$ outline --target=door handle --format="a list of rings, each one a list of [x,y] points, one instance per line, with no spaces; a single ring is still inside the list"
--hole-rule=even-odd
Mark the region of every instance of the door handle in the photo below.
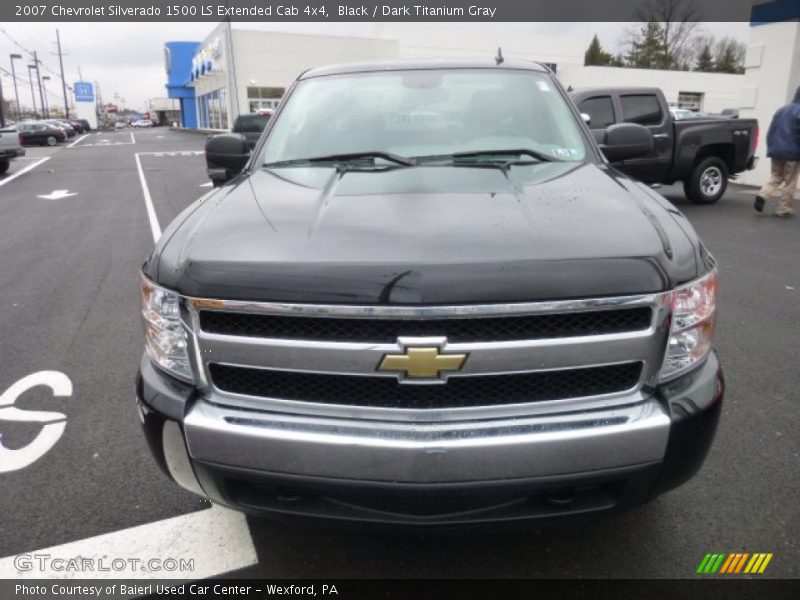
[[[664,139],[669,137],[667,133],[657,133],[659,134],[654,134],[653,137],[657,139]]]

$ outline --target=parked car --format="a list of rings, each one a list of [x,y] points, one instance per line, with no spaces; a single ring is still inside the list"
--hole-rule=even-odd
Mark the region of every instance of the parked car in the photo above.
[[[725,193],[729,178],[754,167],[759,132],[757,119],[698,118],[682,120],[674,119],[670,114],[663,92],[657,88],[597,88],[572,91],[572,97],[581,112],[590,116],[590,127],[596,140],[601,144],[608,126],[628,122],[643,125],[653,134],[655,145],[649,155],[621,162],[615,165],[621,171],[645,183],[671,184],[682,180],[686,196],[695,204],[710,204],[718,201]]]
[[[10,161],[15,158],[24,156],[26,152],[22,144],[21,136],[15,126],[7,126],[0,129],[0,174],[7,172],[10,166]]]
[[[75,137],[76,133],[76,129],[69,123],[65,121],[53,119],[47,119],[42,121],[43,123],[51,125],[58,128],[62,129],[68,138]]]
[[[241,134],[220,134],[206,141],[206,164],[224,168],[227,179],[170,223],[141,269],[141,293],[146,345],[136,386],[142,428],[159,465],[177,483],[213,502],[260,514],[424,527],[540,521],[603,513],[641,503],[688,480],[698,470],[710,446],[721,410],[724,385],[720,364],[712,348],[717,288],[716,263],[683,214],[649,187],[622,174],[610,164],[651,153],[654,135],[643,124],[611,124],[598,145],[550,69],[528,61],[445,60],[331,66],[307,70],[293,83],[255,151]]]
[[[78,120],[72,119],[67,119],[66,122],[70,124],[75,130],[79,134],[88,132],[88,128],[84,126],[83,122]]]
[[[252,150],[256,145],[273,114],[272,109],[265,109],[255,113],[247,113],[239,115],[234,121],[231,133],[239,135],[246,141],[248,148]],[[209,164],[207,167],[207,173],[214,186],[217,186],[230,177],[225,168],[217,165]],[[210,136],[206,141],[207,145],[214,136]]]
[[[58,127],[42,122],[23,122],[17,126],[19,133],[20,139],[24,145],[45,145],[54,146],[67,140],[67,135],[63,128]]]
[[[117,129],[123,129],[128,127],[128,123],[125,121],[121,120],[114,122],[114,128]]]
[[[135,121],[132,124],[133,127],[142,128],[149,128],[154,126],[154,124],[152,120],[148,119],[143,119]]]
[[[91,126],[88,120],[83,119],[79,119],[78,122],[82,125],[84,132],[88,132],[87,133],[91,131]]]

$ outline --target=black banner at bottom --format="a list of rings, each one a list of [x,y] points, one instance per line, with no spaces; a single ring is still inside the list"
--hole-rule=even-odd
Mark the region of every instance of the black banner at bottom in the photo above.
[[[645,600],[664,598],[672,600],[691,598],[736,600],[743,599],[795,600],[800,597],[800,580],[741,579],[716,577],[699,579],[675,580],[442,580],[399,579],[395,580],[311,580],[225,579],[196,581],[172,580],[0,580],[0,599],[7,600],[35,599],[40,600],[125,600],[137,598],[167,600],[202,599],[236,600],[269,600],[276,598],[355,600],[417,600],[451,598],[474,598],[491,600],[514,599],[595,600],[599,598],[627,599],[634,598]]]

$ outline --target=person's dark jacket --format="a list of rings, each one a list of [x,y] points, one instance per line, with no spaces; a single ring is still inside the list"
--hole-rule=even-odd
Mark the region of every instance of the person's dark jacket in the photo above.
[[[800,161],[800,87],[798,87],[791,103],[777,110],[772,119],[767,135],[767,157],[790,161]]]

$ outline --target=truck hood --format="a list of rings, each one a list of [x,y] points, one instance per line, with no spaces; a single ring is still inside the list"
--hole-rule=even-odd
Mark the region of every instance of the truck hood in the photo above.
[[[262,169],[210,194],[188,209],[166,230],[143,272],[166,287],[194,297],[291,302],[367,304],[433,304],[510,302],[648,293],[666,290],[697,275],[697,242],[690,228],[680,227],[667,208],[617,172],[602,165],[578,163],[545,163],[508,168],[426,166],[380,170],[339,172],[331,168],[300,168]]]

